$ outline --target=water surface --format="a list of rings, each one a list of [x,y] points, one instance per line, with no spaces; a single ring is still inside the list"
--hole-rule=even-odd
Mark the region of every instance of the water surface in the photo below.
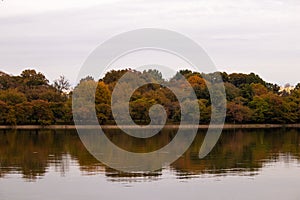
[[[205,135],[205,131],[199,131],[193,143],[186,153],[171,165],[152,173],[142,174],[131,174],[119,172],[104,165],[90,155],[81,142],[75,130],[0,130],[0,200],[70,199],[74,200],[87,199],[208,199],[300,199],[300,131],[296,129],[257,129],[255,130],[224,130],[217,144],[211,153],[203,159],[198,158],[199,149]],[[123,148],[138,152],[147,152],[167,144],[175,135],[177,130],[166,130],[150,140],[131,140],[125,135],[116,130],[105,131],[109,139]]]

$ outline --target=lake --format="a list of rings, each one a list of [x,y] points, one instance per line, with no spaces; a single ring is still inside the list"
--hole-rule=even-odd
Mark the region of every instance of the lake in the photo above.
[[[175,200],[180,199],[220,199],[224,200],[231,199],[279,199],[300,199],[300,129],[243,129],[241,130],[224,130],[217,144],[207,157],[203,159],[198,158],[199,149],[205,136],[205,131],[200,129],[190,148],[180,158],[170,165],[151,173],[124,173],[110,168],[99,162],[86,150],[78,136],[76,130],[0,130],[0,200],[48,200],[111,199],[139,199],[148,200],[171,199]],[[140,138],[128,143],[128,136],[115,130],[107,130],[106,135],[113,141],[123,148],[138,152],[145,152],[159,148],[168,143],[174,136],[174,130],[166,130],[158,136],[146,140]]]

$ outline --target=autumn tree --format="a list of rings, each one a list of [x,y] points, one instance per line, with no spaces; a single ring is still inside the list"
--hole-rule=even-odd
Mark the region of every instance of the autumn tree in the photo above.
[[[238,101],[235,101],[227,103],[227,113],[226,120],[229,122],[246,123],[250,121],[252,117],[252,112],[250,108],[246,106],[243,105],[242,102]]]
[[[266,95],[268,93],[268,89],[263,85],[260,83],[254,83],[250,84],[250,85],[252,92],[253,95],[256,96]]]
[[[188,81],[191,85],[198,99],[203,98],[203,99],[206,98],[208,99],[209,98],[209,94],[208,89],[207,89],[205,80],[199,76],[195,75],[193,75],[188,78]]]
[[[6,124],[9,111],[9,109],[8,105],[4,102],[0,100],[0,114],[1,112],[0,119],[0,123],[5,124]]]
[[[14,106],[16,119],[18,125],[19,124],[30,124],[33,118],[34,113],[33,112],[33,106],[31,102],[22,102],[24,103],[17,104]]]
[[[49,81],[46,78],[42,73],[38,72],[38,74],[35,70],[29,69],[25,70],[21,73],[21,78],[23,79],[23,83],[28,86],[30,87],[35,86],[43,85],[47,85]]]
[[[7,90],[0,90],[0,100],[4,101],[5,102],[9,105],[14,105],[27,101],[26,96],[22,93],[15,89],[9,89]]]
[[[95,98],[95,105],[97,117],[99,121],[101,124],[105,123],[110,119],[112,118],[111,109],[111,105],[110,107],[111,101],[111,93],[108,87],[103,81],[99,81],[96,89]]]
[[[51,109],[50,110],[50,105],[47,101],[41,100],[35,100],[33,101],[32,102],[32,107],[33,113],[32,117],[35,122],[42,125],[47,125],[51,124],[51,123],[54,119],[53,113]]]
[[[155,104],[155,101],[152,99],[141,98],[129,103],[130,104],[130,114],[133,120],[138,124],[142,124],[149,123],[150,121],[149,114],[149,110],[151,106]]]

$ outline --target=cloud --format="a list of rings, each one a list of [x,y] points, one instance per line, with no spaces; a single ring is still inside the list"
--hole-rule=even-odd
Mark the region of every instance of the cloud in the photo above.
[[[300,81],[296,72],[299,67],[300,60],[299,56],[300,32],[300,2],[291,0],[284,1],[260,0],[233,0],[223,1],[213,0],[181,1],[177,0],[173,1],[144,0],[140,1],[133,0],[113,1],[71,1],[64,0],[44,1],[29,1],[5,1],[0,4],[0,69],[12,73],[18,73],[25,67],[35,67],[46,73],[51,80],[57,78],[60,74],[64,74],[74,82],[78,70],[90,52],[99,44],[114,35],[129,30],[146,27],[167,28],[187,35],[202,45],[208,52],[217,65],[228,71],[256,72],[268,80],[284,84],[287,80],[293,84]]]

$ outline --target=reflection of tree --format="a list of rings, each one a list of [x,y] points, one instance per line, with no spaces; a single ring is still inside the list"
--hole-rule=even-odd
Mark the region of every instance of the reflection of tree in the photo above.
[[[86,161],[88,166],[92,163],[97,163],[84,148],[75,131],[67,131],[65,134],[64,131],[55,131],[46,130],[42,131],[0,131],[0,161],[1,165],[0,172],[0,177],[4,176],[4,175],[15,171],[22,174],[25,179],[36,179],[37,177],[45,175],[49,166],[54,166],[56,170],[62,173],[68,171],[68,155],[70,155],[72,159],[77,159]],[[86,160],[94,160],[89,162]],[[84,161],[82,165],[86,165]]]
[[[21,173],[25,179],[33,180],[46,174],[50,166],[63,175],[69,171],[70,161],[77,161],[82,172],[86,175],[90,175],[98,173],[105,173],[108,178],[113,181],[155,180],[162,172],[160,171],[149,174],[126,174],[106,167],[89,154],[79,139],[75,130],[58,130],[26,131],[0,130],[0,177],[13,173]],[[184,155],[174,162],[171,166],[177,173],[178,177],[187,178],[194,174],[222,174],[231,173],[238,174],[241,172],[254,172],[263,167],[265,162],[275,161],[279,159],[279,155],[289,155],[296,159],[299,159],[300,145],[300,137],[297,130],[267,129],[265,130],[239,130],[235,132],[228,130],[223,133],[217,145],[209,155],[201,160],[198,157],[199,149],[205,135],[205,131],[200,131],[191,146]],[[105,130],[106,134],[112,142],[118,144],[121,148],[136,152],[149,152],[160,148],[170,142],[176,133],[176,130],[164,130],[156,136],[146,139],[134,139],[124,133],[117,130]]]
[[[157,180],[160,178],[158,177],[162,175],[162,174],[161,170],[149,173],[126,173],[115,170],[110,168],[106,168],[105,173],[105,174],[108,178],[108,180],[115,182],[132,182],[147,181],[152,180],[150,181]]]
[[[198,159],[198,155],[199,147],[202,143],[205,134],[203,133],[198,134],[193,144],[183,156],[171,165],[181,174],[189,173],[196,174],[209,173],[214,174],[247,172],[255,171],[263,167],[264,162],[274,161],[278,160],[280,154],[283,155],[291,155],[298,159],[300,150],[299,144],[300,140],[300,136],[296,130],[291,130],[287,131],[266,129],[267,130],[240,130],[236,132],[228,131],[224,131],[224,132],[215,148],[213,150],[208,156],[201,160]]]

